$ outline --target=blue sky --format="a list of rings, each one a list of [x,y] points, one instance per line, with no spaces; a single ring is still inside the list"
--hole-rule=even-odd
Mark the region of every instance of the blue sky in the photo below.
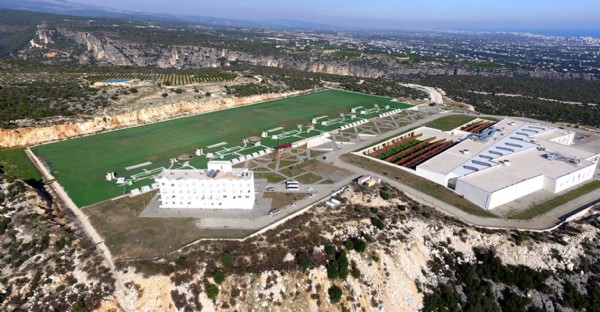
[[[463,28],[468,29],[511,28],[545,27],[556,28],[600,28],[600,1],[596,0],[413,0],[281,0],[214,0],[70,0],[73,2],[86,3],[125,10],[205,16],[255,20],[291,19],[346,26],[380,27],[391,28]]]

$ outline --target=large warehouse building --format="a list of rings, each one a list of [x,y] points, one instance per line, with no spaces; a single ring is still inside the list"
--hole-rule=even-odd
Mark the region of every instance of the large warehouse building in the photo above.
[[[442,138],[449,142],[448,147],[429,157],[425,157],[418,165],[410,168],[418,175],[455,190],[459,194],[483,208],[492,209],[543,189],[556,194],[593,178],[600,155],[572,147],[575,132],[543,125],[506,119],[493,124],[493,122],[479,123],[472,127],[467,125],[455,130],[444,132],[435,129],[425,128],[416,129],[408,138],[417,138],[422,141],[429,137]],[[459,129],[478,129],[475,133]]]
[[[210,161],[206,170],[165,170],[155,179],[160,189],[160,208],[186,208],[217,209],[252,209],[255,201],[254,179],[253,172],[245,169],[234,169],[229,161]]]

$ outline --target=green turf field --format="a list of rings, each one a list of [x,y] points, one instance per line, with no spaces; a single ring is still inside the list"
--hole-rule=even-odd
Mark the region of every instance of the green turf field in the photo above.
[[[227,147],[242,145],[242,139],[253,135],[260,136],[262,132],[278,127],[293,129],[299,124],[308,125],[313,117],[324,115],[335,117],[340,113],[349,113],[350,109],[357,106],[389,105],[391,109],[406,108],[411,105],[394,102],[387,98],[336,90],[328,90],[310,94],[183,118],[49,144],[33,147],[32,151],[42,160],[65,189],[73,201],[80,207],[89,205],[124,194],[129,189],[105,180],[105,174],[110,171],[115,171],[120,176],[129,176],[159,167],[170,167],[169,159],[184,153],[194,153],[196,148],[208,146],[222,142],[227,142]],[[207,161],[204,157],[195,157],[191,163],[201,169]],[[124,168],[149,161],[153,164],[148,166],[128,171]],[[273,140],[263,140],[263,145],[273,147],[281,142]],[[133,187],[149,184],[153,181],[149,179],[136,183]]]
[[[7,176],[11,176],[26,181],[41,181],[42,179],[41,175],[30,160],[23,149],[0,149],[0,166],[2,166]]]

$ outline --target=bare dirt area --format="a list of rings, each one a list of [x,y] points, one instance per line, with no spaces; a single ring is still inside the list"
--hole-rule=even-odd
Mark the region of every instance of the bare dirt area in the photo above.
[[[322,161],[314,160],[310,160],[305,162],[300,166],[307,171],[335,181],[341,180],[347,177],[353,173],[348,170],[337,167],[329,164]]]
[[[247,235],[249,231],[239,230],[200,229],[195,226],[196,220],[191,218],[142,218],[138,217],[154,194],[150,193],[131,198],[125,197],[117,200],[104,202],[84,209],[84,213],[89,217],[90,221],[104,240],[116,260],[144,258],[162,256],[198,239],[205,237],[219,237],[228,238],[243,237]]]
[[[264,197],[269,199],[272,201],[271,208],[282,208],[288,206],[294,202],[304,198],[309,195],[306,193],[291,193],[269,192],[265,192]]]

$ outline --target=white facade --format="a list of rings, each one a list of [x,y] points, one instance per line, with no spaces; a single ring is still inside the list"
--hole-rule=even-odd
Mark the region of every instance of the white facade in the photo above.
[[[221,209],[252,209],[255,201],[255,193],[253,172],[242,169],[235,169],[225,162],[209,162],[208,169],[204,170],[164,170],[156,179],[160,192],[160,208]]]

